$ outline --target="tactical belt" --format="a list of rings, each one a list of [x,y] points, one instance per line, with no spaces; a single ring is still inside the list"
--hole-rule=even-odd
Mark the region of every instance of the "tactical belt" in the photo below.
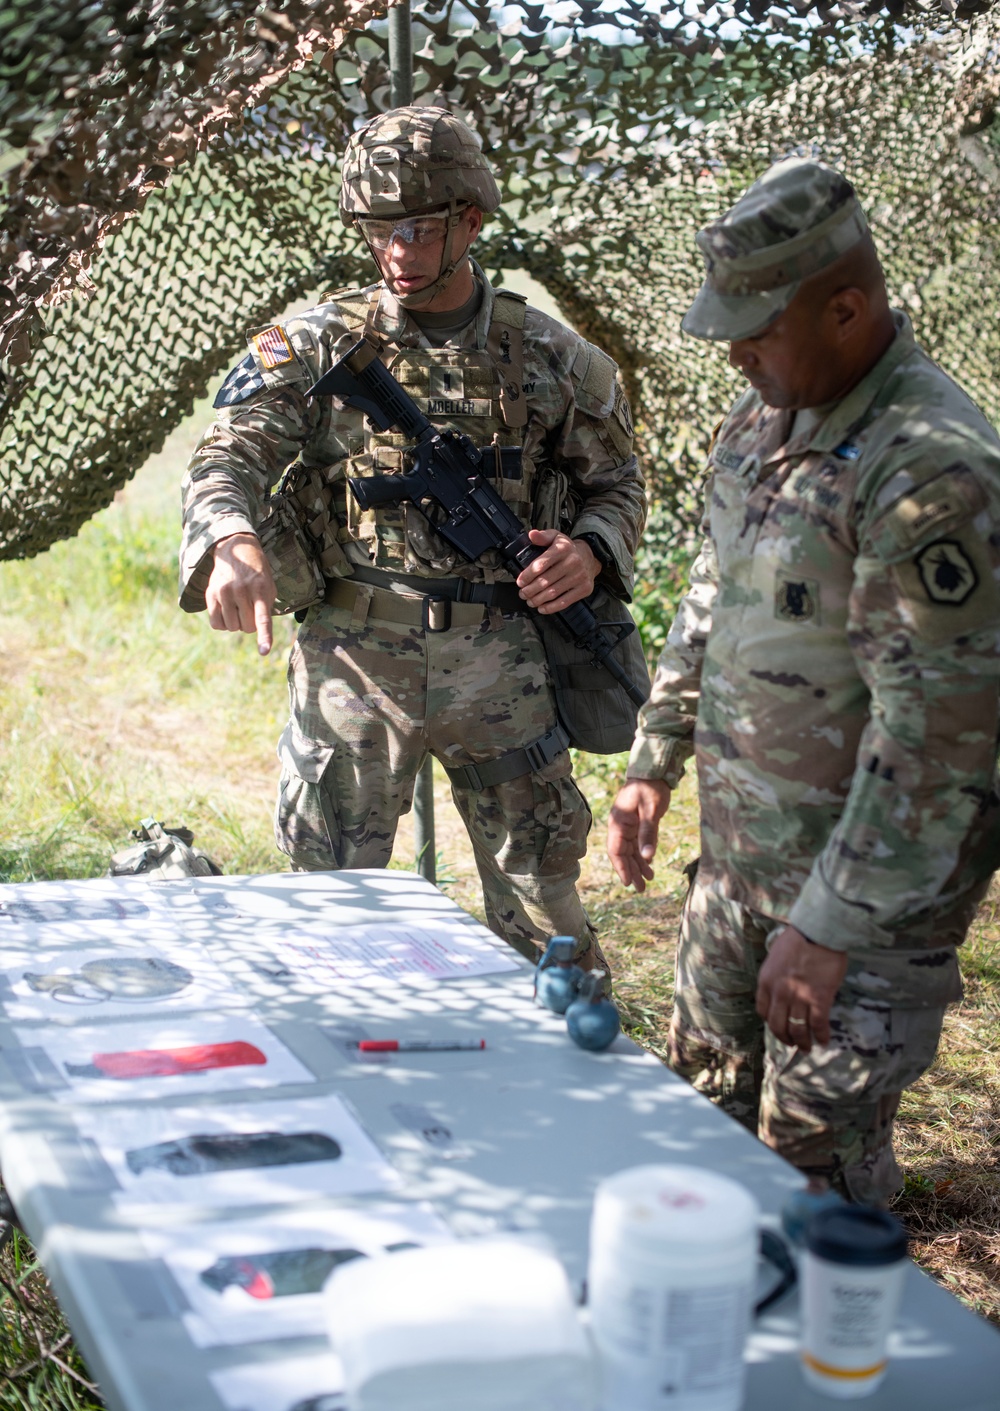
[[[425,631],[435,632],[480,624],[486,607],[496,607],[505,613],[527,612],[516,585],[509,583],[489,584],[472,582],[457,578],[432,579],[356,566],[350,579],[328,580],[324,600],[329,605],[352,610],[352,620],[359,626],[369,617],[399,625],[416,626]]]
[[[552,730],[527,746],[509,752],[495,759],[475,764],[455,767],[445,766],[445,771],[455,786],[477,792],[539,770],[549,764],[569,747],[570,738],[561,725],[556,725]]]
[[[461,578],[431,578],[394,572],[366,566],[353,566],[352,581],[388,588],[399,593],[401,589],[406,592],[447,598],[454,603],[470,603],[499,607],[506,612],[526,611],[526,606],[515,584],[474,582]]]

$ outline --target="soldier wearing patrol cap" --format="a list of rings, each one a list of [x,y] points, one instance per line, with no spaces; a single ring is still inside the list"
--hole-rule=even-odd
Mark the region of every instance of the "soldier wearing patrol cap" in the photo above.
[[[609,852],[622,881],[642,890],[651,877],[659,821],[692,753],[699,779],[702,855],[682,919],[671,1033],[671,1065],[808,1174],[825,1177],[855,1201],[884,1201],[902,1184],[891,1141],[900,1094],[933,1061],[945,1008],[962,995],[956,953],[998,859],[997,727],[1000,668],[1000,441],[980,411],[917,345],[907,317],[891,309],[866,220],[850,183],[819,161],[778,162],[697,240],[706,262],[705,282],[683,324],[687,333],[729,344],[729,359],[751,384],[723,420],[711,450],[704,547],[664,649],[609,827]]]
[[[295,608],[317,596],[313,564],[302,604],[281,538],[271,538],[277,502],[268,498],[283,472],[318,567],[320,600],[304,612],[289,670],[291,718],[278,746],[281,768],[276,840],[297,869],[384,867],[390,859],[399,815],[409,808],[415,776],[426,751],[441,760],[471,837],[490,926],[532,958],[553,932],[576,936],[583,965],[602,961],[575,886],[590,824],[590,811],[572,778],[568,739],[557,717],[547,661],[527,604],[544,614],[560,610],[590,594],[596,582],[627,600],[646,506],[628,411],[613,361],[572,331],[527,305],[520,295],[492,287],[469,253],[485,216],[501,197],[477,135],[457,117],[438,107],[401,108],[374,118],[352,135],[342,170],[341,215],[367,242],[381,279],[368,287],[337,291],[309,312],[251,334],[248,353],[217,395],[218,419],[201,440],[184,485],[181,607],[207,610],[214,628],[257,632],[260,652],[271,648],[271,608]],[[363,335],[433,422],[489,449],[486,472],[545,551],[514,582],[497,554],[466,563],[410,504],[363,511],[349,492],[348,478],[407,470],[410,447],[395,433],[379,434],[361,413],[306,391]]]

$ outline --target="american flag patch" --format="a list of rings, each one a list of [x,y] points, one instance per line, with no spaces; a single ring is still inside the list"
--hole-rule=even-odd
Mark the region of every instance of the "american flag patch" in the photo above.
[[[294,356],[289,343],[282,329],[278,326],[274,326],[253,337],[253,342],[256,348],[262,366],[267,369],[272,369],[292,361]]]

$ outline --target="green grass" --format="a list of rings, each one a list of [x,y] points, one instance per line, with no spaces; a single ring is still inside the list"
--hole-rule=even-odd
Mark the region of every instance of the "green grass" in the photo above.
[[[285,662],[292,624],[282,621],[272,657],[261,660],[249,639],[210,632],[203,615],[188,617],[176,608],[177,481],[195,435],[192,421],[112,506],[73,540],[30,562],[0,565],[0,633],[3,655],[0,703],[0,877],[8,881],[101,875],[140,817],[192,827],[196,841],[230,873],[280,870],[286,865],[273,843],[270,818],[277,768],[273,750],[286,713]],[[896,1206],[911,1232],[919,1261],[972,1306],[1000,1325],[1000,891],[984,906],[965,951],[966,999],[950,1013],[938,1062],[905,1099],[898,1130],[907,1188]],[[639,1041],[662,1055],[670,1012],[674,940],[686,883],[683,868],[698,852],[696,799],[690,780],[683,783],[661,828],[656,882],[642,897],[620,887],[602,850],[605,818],[624,771],[625,757],[577,756],[577,773],[597,819],[582,881],[583,895],[613,967],[626,1026]],[[99,1405],[28,1242],[18,1234],[0,1254],[0,1408],[61,1408],[84,1411]],[[471,851],[439,772],[436,845],[439,879],[458,903],[481,915]],[[682,580],[684,554],[657,532],[646,558],[668,587],[640,591],[636,613],[653,646],[661,642]],[[403,819],[393,865],[413,865],[412,819]]]
[[[278,623],[277,648],[270,658],[259,659],[251,640],[208,632],[204,617],[187,617],[175,607],[174,529],[121,505],[85,527],[79,537],[30,562],[0,566],[5,676],[0,718],[4,746],[0,771],[0,871],[7,880],[89,875],[106,870],[108,853],[139,817],[151,814],[168,823],[182,816],[196,831],[200,845],[225,857],[229,871],[270,870],[282,865],[266,826],[274,747],[286,707],[284,649],[292,637],[288,621]]]
[[[18,1231],[13,1229],[0,1257],[0,1407],[7,1411],[98,1411],[102,1404],[97,1390],[73,1345],[71,1337],[44,1274],[27,1239]]]

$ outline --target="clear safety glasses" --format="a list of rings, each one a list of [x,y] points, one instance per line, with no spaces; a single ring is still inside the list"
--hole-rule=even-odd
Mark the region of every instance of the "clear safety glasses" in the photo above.
[[[427,215],[423,215],[394,221],[365,218],[358,221],[365,239],[374,250],[385,251],[396,239],[407,245],[429,246],[442,241],[449,212],[443,211]]]

